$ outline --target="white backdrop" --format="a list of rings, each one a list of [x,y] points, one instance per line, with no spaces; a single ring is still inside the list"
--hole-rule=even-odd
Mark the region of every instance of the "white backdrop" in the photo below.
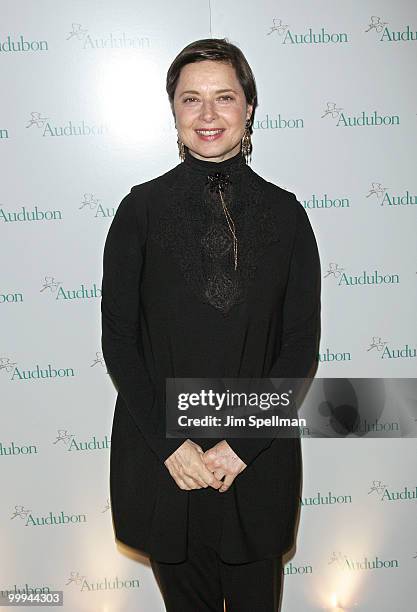
[[[160,612],[165,608],[148,564],[114,541],[109,504],[109,442],[115,392],[104,366],[100,345],[100,293],[104,239],[116,207],[131,187],[161,174],[178,163],[173,119],[163,86],[171,59],[188,43],[199,38],[226,36],[242,48],[256,75],[260,103],[255,116],[253,167],[261,176],[295,193],[306,208],[317,237],[323,268],[321,360],[317,377],[414,377],[416,364],[416,154],[417,117],[416,94],[417,7],[413,0],[355,2],[322,0],[292,2],[220,0],[202,1],[72,0],[61,4],[51,0],[2,0],[0,7],[0,151],[1,161],[0,208],[2,267],[0,286],[1,341],[0,370],[2,410],[0,415],[1,533],[0,590],[64,590],[64,610],[86,612]],[[342,608],[386,612],[412,609],[417,560],[416,496],[416,440],[304,440],[303,502],[296,547],[285,559],[283,610],[292,612]]]

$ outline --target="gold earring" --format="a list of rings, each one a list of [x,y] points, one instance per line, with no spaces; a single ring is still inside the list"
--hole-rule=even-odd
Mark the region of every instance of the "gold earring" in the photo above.
[[[185,158],[185,147],[184,143],[180,140],[178,133],[177,136],[177,142],[179,154],[179,156],[182,162],[184,162]]]
[[[251,125],[250,119],[247,119],[245,125],[245,131],[241,143],[241,152],[245,159],[248,164],[251,157],[252,148],[250,129],[250,123]]]

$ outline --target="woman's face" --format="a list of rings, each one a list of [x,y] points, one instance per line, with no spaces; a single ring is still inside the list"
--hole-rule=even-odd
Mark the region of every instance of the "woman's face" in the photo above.
[[[237,77],[233,66],[224,62],[208,60],[185,65],[181,70],[174,96],[174,111],[178,133],[181,140],[188,148],[190,153],[197,158],[215,162],[219,162],[235,155],[240,151],[241,141],[244,133],[246,119],[250,118],[253,106],[247,104],[243,89]]]

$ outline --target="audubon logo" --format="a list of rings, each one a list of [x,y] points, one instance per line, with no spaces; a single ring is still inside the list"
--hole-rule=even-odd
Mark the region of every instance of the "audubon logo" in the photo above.
[[[117,590],[137,588],[140,586],[139,579],[122,579],[117,576],[110,578],[106,576],[92,581],[89,581],[85,575],[82,575],[78,572],[72,571],[65,585],[73,585],[78,587],[81,592],[99,591],[106,590]]]
[[[74,369],[72,368],[53,368],[49,363],[47,367],[41,368],[37,364],[34,369],[25,370],[18,367],[16,362],[12,362],[9,357],[0,357],[0,372],[5,372],[9,374],[9,378],[14,381],[48,379],[52,378],[71,377],[75,376]]]
[[[9,138],[9,134],[8,130],[4,128],[0,128],[0,140],[4,139],[8,139]]]
[[[367,285],[398,284],[400,281],[398,274],[384,274],[377,270],[370,272],[363,270],[359,275],[352,275],[347,273],[344,268],[340,267],[338,263],[331,262],[323,278],[334,278],[339,286]]]
[[[19,292],[20,293],[12,292],[0,292],[0,306],[1,304],[10,303],[18,303],[23,302],[23,294]]]
[[[55,514],[51,511],[46,515],[36,515],[34,514],[23,506],[16,505],[12,514],[11,519],[20,519],[24,522],[24,526],[34,527],[41,526],[63,525],[67,526],[71,524],[87,523],[87,518],[85,514],[66,514],[63,510],[59,514]]]
[[[350,208],[350,203],[349,198],[337,197],[329,197],[327,193],[321,196],[314,194],[307,200],[302,201],[304,208],[309,209],[318,209],[341,208]]]
[[[49,364],[45,367],[40,367],[38,363],[31,369],[25,369],[19,368],[15,363],[12,367],[10,362],[4,366],[0,368],[10,373],[10,380],[15,381],[50,379],[69,377],[74,377],[75,373],[73,368],[56,368]],[[0,358],[4,360],[8,358]]]
[[[68,430],[58,430],[58,434],[55,440],[54,440],[53,444],[59,444],[61,441],[64,445],[68,446],[73,438],[73,435],[68,433]]]
[[[406,42],[417,41],[417,32],[415,28],[411,28],[410,25],[402,26],[400,30],[395,31],[390,29],[388,26],[388,22],[383,21],[379,16],[372,16],[365,32],[373,32],[377,35],[379,42],[399,42],[403,41]]]
[[[38,40],[27,40],[21,33],[19,37],[13,37],[9,35],[3,40],[0,39],[0,53],[33,52],[44,51],[48,51],[48,44],[46,40],[36,41]]]
[[[378,202],[380,206],[396,206],[398,207],[412,205],[417,205],[417,195],[410,193],[407,189],[405,193],[391,194],[388,193],[388,188],[383,186],[382,183],[373,182],[366,197],[371,198]]]
[[[26,445],[20,444],[14,441],[12,441],[7,445],[0,441],[0,457],[5,456],[26,455],[37,454],[38,450],[37,446],[32,444]]]
[[[337,127],[353,127],[376,126],[386,126],[399,125],[400,121],[400,117],[397,115],[382,115],[377,111],[375,110],[371,112],[363,111],[356,115],[350,115],[344,112],[343,113],[343,108],[339,107],[333,102],[327,102],[326,107],[321,118],[330,118],[334,120]]]
[[[284,117],[280,114],[274,117],[270,117],[269,114],[266,114],[264,119],[260,120],[255,120],[253,124],[253,129],[260,129],[265,130],[269,129],[302,128],[304,127],[304,120],[301,118],[292,118]]]
[[[95,281],[91,287],[86,286],[82,283],[80,287],[69,289],[62,286],[62,282],[55,280],[55,278],[51,276],[45,276],[40,292],[44,292],[45,291],[50,294],[55,294],[55,300],[75,300],[97,298],[101,298],[101,288],[97,286]]]
[[[366,556],[359,560],[351,558],[339,551],[340,552],[333,552],[328,563],[330,565],[336,565],[338,569],[342,570],[355,571],[382,569],[391,569],[399,567],[399,562],[397,559],[383,560],[376,556],[370,559]]]
[[[384,422],[377,419],[372,420],[374,421],[369,421],[366,419],[358,418],[358,424],[355,428],[355,433],[377,433],[400,432],[400,426],[398,422],[392,421],[388,421]]]
[[[382,183],[379,183],[373,182],[367,195],[366,196],[367,198],[375,196],[376,199],[382,201],[387,193],[387,188],[382,186]]]
[[[289,24],[284,24],[281,19],[273,18],[273,23],[266,35],[277,34],[281,40],[281,44],[336,44],[349,42],[348,33],[341,33],[329,32],[323,25],[319,31],[314,31],[312,27],[307,28],[301,32],[297,32],[290,28]]]
[[[10,374],[13,372],[16,365],[16,362],[12,362],[9,357],[0,357],[0,372],[5,372]]]
[[[101,204],[99,199],[96,198],[92,193],[86,193],[83,195],[83,199],[80,206],[79,205],[79,210],[87,210],[88,212],[92,211],[94,212],[93,217],[98,218],[110,218],[114,217],[116,210],[114,207],[106,207]]]
[[[104,124],[99,125],[86,123],[84,119],[80,122],[74,122],[70,119],[65,125],[56,125],[46,117],[42,117],[40,112],[31,112],[31,118],[25,128],[37,127],[41,132],[42,137],[54,137],[85,136],[99,136],[108,132],[108,127]]]
[[[352,503],[352,495],[340,495],[336,496],[330,491],[325,495],[324,496],[319,492],[313,497],[308,497],[300,498],[301,504],[303,506],[314,506],[327,505],[348,504]]]
[[[382,341],[382,337],[373,336],[369,346],[367,350],[368,352],[375,349],[376,351],[381,352],[384,350],[387,344],[387,341],[383,340]]]
[[[320,363],[326,363],[338,361],[343,361],[343,362],[352,360],[352,356],[350,352],[335,352],[327,348],[324,352],[318,353],[318,359]]]
[[[100,36],[94,34],[90,34],[88,29],[81,24],[73,22],[71,31],[67,35],[66,40],[73,40],[79,42],[82,49],[88,50],[95,49],[142,49],[150,47],[150,39],[147,37],[129,36],[124,32],[117,34],[110,32]]]
[[[290,562],[286,564],[283,570],[283,574],[286,575],[307,574],[311,574],[313,573],[313,569],[311,565],[297,565],[293,564],[290,560]]]
[[[100,440],[94,435],[87,440],[81,440],[76,438],[74,434],[70,434],[67,430],[58,430],[57,436],[53,443],[54,444],[58,444],[62,443],[66,448],[66,451],[72,452],[73,451],[90,451],[108,449],[110,448],[110,441],[107,435]]]
[[[23,205],[18,211],[9,210],[3,207],[0,207],[0,220],[7,223],[12,222],[44,221],[51,221],[62,220],[63,216],[62,211],[58,209],[54,210],[42,210],[36,205],[30,209]]]
[[[15,584],[10,588],[5,589],[3,588],[0,589],[0,595],[7,597],[10,593],[17,594],[27,594],[25,595],[33,594],[37,594],[50,593],[52,589],[47,586],[41,586],[31,585],[31,586],[26,583],[24,586]]]
[[[91,367],[98,365],[105,369],[106,369],[106,366],[105,361],[103,355],[101,351],[97,351],[94,359],[90,366]]]
[[[408,343],[403,346],[399,347],[394,347],[388,344],[388,341],[384,340],[380,337],[373,336],[367,351],[368,352],[375,349],[376,351],[380,353],[380,359],[394,359],[415,358],[417,355],[417,348],[409,346]]]
[[[378,497],[382,502],[387,501],[408,501],[417,499],[417,485],[410,489],[406,486],[400,491],[391,490],[380,480],[373,480],[367,495],[372,495]]]

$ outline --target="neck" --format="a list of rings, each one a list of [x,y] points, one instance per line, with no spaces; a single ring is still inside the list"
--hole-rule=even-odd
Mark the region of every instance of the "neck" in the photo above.
[[[209,159],[201,159],[194,156],[186,149],[185,159],[183,163],[187,169],[205,174],[213,172],[232,172],[240,170],[246,166],[246,162],[240,150],[237,154],[221,161],[209,161]]]

